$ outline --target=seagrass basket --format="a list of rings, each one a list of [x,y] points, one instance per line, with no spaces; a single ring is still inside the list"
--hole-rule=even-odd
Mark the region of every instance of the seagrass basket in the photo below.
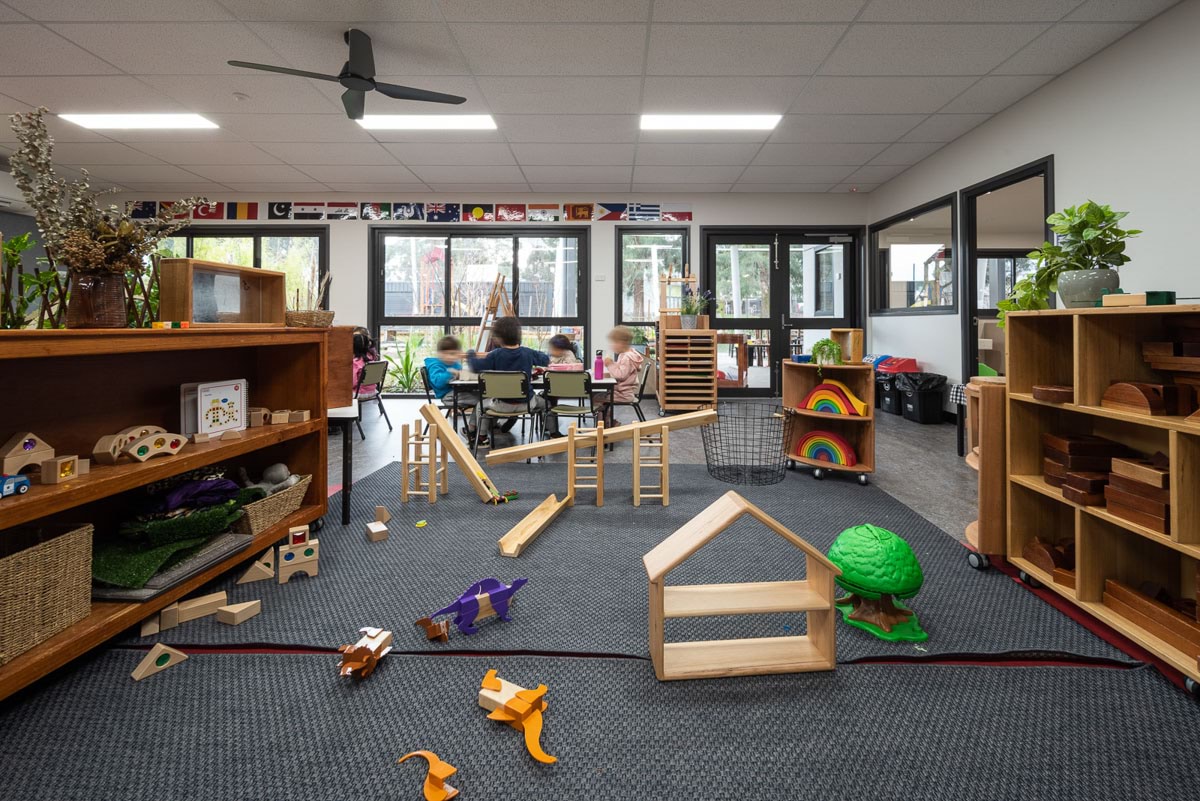
[[[298,484],[243,507],[244,515],[234,523],[234,530],[241,534],[258,535],[299,509],[312,479],[312,475],[302,477]]]
[[[327,328],[331,326],[335,315],[334,311],[318,310],[289,310],[284,313],[287,327],[318,328]]]
[[[21,654],[87,617],[90,612],[92,544],[93,525],[88,524],[56,535],[33,529],[19,529],[6,533],[6,555],[0,557],[0,665],[4,665]]]

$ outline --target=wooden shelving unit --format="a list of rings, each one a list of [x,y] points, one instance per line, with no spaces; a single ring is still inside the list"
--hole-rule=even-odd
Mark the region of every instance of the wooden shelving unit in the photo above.
[[[1175,598],[1196,600],[1200,566],[1200,420],[1177,416],[1152,416],[1100,406],[1105,389],[1115,381],[1171,382],[1171,376],[1151,369],[1142,356],[1143,343],[1172,340],[1167,321],[1183,314],[1200,326],[1200,306],[1071,309],[1009,314],[1006,325],[1008,392],[1007,408],[1008,492],[1007,560],[1030,576],[1095,616],[1194,680],[1200,681],[1200,647],[1183,650],[1160,636],[1154,626],[1145,626],[1123,614],[1119,602],[1106,603],[1106,581],[1115,580],[1136,589],[1146,582],[1163,588]],[[1170,456],[1170,534],[1162,534],[1110,513],[1104,506],[1081,506],[1065,499],[1059,489],[1046,483],[1042,474],[1042,433],[1092,434],[1112,439],[1147,455],[1161,452]],[[1074,538],[1076,558],[1074,585],[1063,584],[1022,556],[1023,548],[1035,535],[1052,541]],[[1037,384],[1072,385],[1075,389],[1074,403],[1053,403],[1033,399],[1032,387]]]
[[[92,523],[100,533],[114,526],[124,513],[122,493],[211,463],[228,462],[246,466],[251,472],[281,461],[295,472],[314,476],[300,510],[256,537],[252,544],[157,597],[142,603],[94,602],[88,617],[0,667],[0,700],[164,608],[287,535],[288,527],[312,522],[326,513],[326,392],[339,396],[343,388],[330,385],[329,343],[344,343],[340,331],[240,327],[236,329],[19,331],[0,333],[0,374],[20,379],[0,381],[0,403],[11,431],[30,430],[45,439],[62,455],[89,456],[97,438],[135,424],[155,424],[176,432],[179,426],[179,385],[188,382],[243,378],[249,381],[251,404],[276,409],[309,409],[312,418],[308,422],[248,429],[241,439],[188,445],[176,456],[155,458],[141,464],[94,465],[89,475],[58,485],[35,484],[25,496],[0,499],[0,541],[14,526]]]
[[[821,374],[817,375],[817,365],[786,360],[782,364],[782,406],[793,418],[784,451],[790,461],[810,467],[851,472],[864,476],[875,471],[875,425],[874,406],[875,386],[873,365],[866,364],[821,365]],[[826,379],[834,379],[843,383],[867,406],[865,416],[839,414],[797,408],[808,393]],[[802,457],[795,454],[797,443],[802,436],[813,430],[823,430],[838,434],[854,448],[857,459],[857,465],[848,467]]]
[[[684,329],[660,327],[657,343],[657,396],[661,409],[669,411],[692,411],[712,406],[716,403],[717,381],[717,331],[708,329]]]
[[[967,430],[967,445],[966,464],[978,472],[979,517],[968,525],[965,532],[968,541],[983,555],[1004,553],[1007,532],[1006,449],[1006,400],[1007,381],[1004,377],[977,376],[971,378],[966,388]]]

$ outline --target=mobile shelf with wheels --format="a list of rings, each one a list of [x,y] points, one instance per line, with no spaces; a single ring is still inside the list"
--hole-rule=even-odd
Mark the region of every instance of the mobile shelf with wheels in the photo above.
[[[785,443],[785,454],[791,466],[799,465],[812,468],[814,477],[819,480],[831,473],[842,473],[854,476],[860,484],[866,485],[875,468],[874,368],[869,364],[819,365],[789,361],[782,362],[782,406],[793,418]],[[831,379],[841,382],[866,406],[865,415],[845,414],[798,408],[805,397],[818,385]],[[857,463],[847,466],[797,454],[797,444],[804,435],[815,430],[826,431],[837,435],[853,448]]]

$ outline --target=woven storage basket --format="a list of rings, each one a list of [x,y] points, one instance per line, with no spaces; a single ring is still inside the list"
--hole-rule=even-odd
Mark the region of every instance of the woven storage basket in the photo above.
[[[312,479],[312,475],[304,476],[296,485],[243,507],[244,515],[234,523],[234,530],[242,534],[257,535],[299,509]]]
[[[87,617],[90,612],[92,547],[93,527],[89,524],[48,539],[33,529],[8,532],[5,538],[16,537],[17,548],[27,541],[29,545],[0,559],[0,665],[4,665],[21,654]]]
[[[316,310],[293,311],[289,310],[285,312],[285,322],[288,327],[319,328],[327,328],[331,326],[335,315],[334,311]]]

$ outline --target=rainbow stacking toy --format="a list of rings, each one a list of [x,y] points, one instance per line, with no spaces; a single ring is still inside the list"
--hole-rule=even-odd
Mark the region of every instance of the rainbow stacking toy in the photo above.
[[[842,382],[830,379],[813,388],[801,402],[799,408],[803,409],[843,415],[865,416],[867,411],[867,405],[862,401]]]
[[[857,464],[857,456],[852,446],[843,437],[831,432],[814,430],[801,437],[796,446],[796,454],[806,459],[827,462],[831,464],[847,467],[852,467]]]

